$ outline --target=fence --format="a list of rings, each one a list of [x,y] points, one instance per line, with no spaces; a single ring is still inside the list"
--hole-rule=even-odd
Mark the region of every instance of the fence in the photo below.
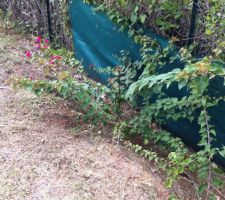
[[[68,11],[68,4],[69,4],[68,0],[56,0],[52,1],[49,5],[49,11],[47,8],[47,4],[50,0],[19,0],[21,1],[15,0],[1,0],[0,7],[3,11],[7,13],[11,20],[16,24],[13,24],[20,27],[24,27],[25,31],[29,32],[36,35],[48,35],[50,31],[56,42],[56,44],[63,44],[70,48],[72,47],[72,39],[70,29],[70,25]],[[51,19],[50,21],[48,18],[48,14]]]
[[[133,40],[128,37],[128,33],[119,31],[119,27],[110,21],[104,13],[93,13],[94,5],[85,4],[82,0],[73,0],[70,6],[70,10],[72,29],[74,36],[74,40],[76,56],[80,60],[91,77],[103,83],[107,83],[108,75],[103,73],[96,73],[96,70],[93,70],[93,65],[96,68],[104,68],[108,66],[114,67],[122,64],[119,59],[120,51],[124,50],[129,52],[132,60],[139,60],[140,56],[139,52],[140,48]],[[198,142],[200,141],[199,126],[196,120],[191,122],[187,119],[180,119],[176,121],[170,120],[165,121],[163,125],[164,128],[179,137],[182,138],[185,143],[193,147],[194,149],[199,150]],[[212,146],[220,148],[225,145],[225,139],[224,135],[225,129],[225,119],[222,117],[225,112],[225,102],[221,101],[217,106],[213,107],[209,112],[212,117],[212,122],[217,133],[216,138]],[[225,95],[225,89],[223,85],[223,81],[217,77],[210,85],[210,93],[209,95],[217,93]],[[171,71],[176,68],[181,68],[185,66],[182,61],[177,58],[173,63],[167,62],[163,68],[159,69],[158,73],[165,73]],[[187,90],[179,90],[175,85],[164,92],[169,96],[167,97],[174,97],[181,98],[187,94]],[[146,32],[149,37],[157,41],[162,48],[168,47],[168,40],[153,32],[147,30]],[[225,169],[225,158],[217,155],[214,160]],[[172,53],[175,54],[179,53],[174,50]],[[196,110],[195,117],[199,114]]]

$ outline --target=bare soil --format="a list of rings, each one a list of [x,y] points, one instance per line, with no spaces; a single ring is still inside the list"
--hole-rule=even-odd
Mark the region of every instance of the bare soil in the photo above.
[[[170,191],[163,186],[163,182],[156,169],[146,161],[123,147],[113,143],[111,138],[103,135],[110,135],[110,130],[99,128],[98,129],[88,124],[83,123],[79,118],[79,114],[71,110],[69,103],[55,97],[51,96],[38,97],[24,90],[14,90],[9,86],[8,81],[11,77],[20,76],[28,76],[41,77],[43,74],[42,67],[28,62],[22,61],[26,50],[31,43],[20,35],[6,33],[0,26],[0,200],[106,200],[110,199],[115,200],[163,200],[168,199]]]

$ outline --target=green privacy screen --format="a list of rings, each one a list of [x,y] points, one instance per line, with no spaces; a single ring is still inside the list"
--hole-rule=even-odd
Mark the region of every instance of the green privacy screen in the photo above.
[[[104,13],[97,13],[93,12],[93,6],[83,3],[82,0],[73,0],[70,5],[70,12],[76,57],[81,61],[90,77],[103,83],[107,83],[108,76],[104,74],[100,74],[93,70],[93,66],[99,68],[103,68],[109,66],[117,66],[121,64],[118,58],[122,50],[129,52],[132,59],[136,60],[140,59],[139,51],[139,47],[133,40],[128,37],[128,33],[119,31],[119,27],[111,22]],[[177,121],[168,121],[164,123],[164,128],[178,136],[187,144],[198,150],[198,146],[197,145],[200,138],[198,133],[199,127],[196,120],[192,123],[187,120],[179,120]],[[225,143],[225,102],[220,102],[218,106],[209,112],[213,118],[213,123],[217,132],[217,139],[214,145],[221,148]],[[223,87],[223,81],[217,78],[211,85],[211,89],[212,93],[219,92],[225,94],[225,90]],[[169,62],[161,72],[162,73],[170,71],[175,68],[184,66],[181,61],[176,61],[170,65]],[[180,91],[175,87],[167,90],[167,95],[173,97],[182,97],[185,93],[185,91]],[[163,48],[167,47],[168,41],[157,35],[149,31],[148,34],[151,38],[156,39]],[[225,169],[225,158],[217,156],[215,160],[219,164]]]

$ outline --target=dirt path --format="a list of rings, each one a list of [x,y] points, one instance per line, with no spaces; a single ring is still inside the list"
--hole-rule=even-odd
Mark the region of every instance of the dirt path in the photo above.
[[[56,98],[47,96],[39,98],[23,90],[15,91],[8,86],[6,82],[10,76],[27,75],[34,71],[38,74],[42,74],[38,68],[27,63],[21,63],[20,58],[29,42],[15,35],[6,36],[0,28],[0,200],[106,200],[110,199],[115,200],[123,200],[127,199],[136,200],[156,200],[154,199],[165,200],[168,196],[168,191],[163,187],[163,183],[155,172],[150,168],[148,163],[134,154],[123,148],[114,144],[111,140],[103,137],[99,131],[88,125],[82,123],[78,120],[71,119],[70,111],[66,103]]]

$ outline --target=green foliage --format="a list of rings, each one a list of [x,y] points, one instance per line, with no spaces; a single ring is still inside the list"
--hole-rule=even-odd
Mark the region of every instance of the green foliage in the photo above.
[[[69,50],[63,47],[61,48],[50,48],[52,47],[45,49],[40,53],[37,55],[36,56],[36,60],[42,58],[48,60],[52,55],[56,55],[61,56],[61,59],[60,64],[69,67],[75,67],[80,66],[80,62],[75,58],[74,53],[73,51],[69,51]]]
[[[86,0],[85,2],[94,3],[99,6],[97,10],[105,10],[111,20],[119,24],[122,30],[125,28],[129,28],[130,35],[133,36],[135,29],[141,25],[148,28],[161,36],[171,39],[179,46],[185,46],[187,42],[190,25],[193,0],[181,0],[176,2],[168,0],[161,1],[151,0],[141,0],[137,1],[129,0],[122,1],[114,0],[110,1],[106,0],[94,0],[90,1]],[[198,5],[198,15],[195,42],[194,53],[201,55],[209,55],[211,54],[215,57],[224,61],[224,47],[225,49],[224,40],[224,34],[225,28],[224,24],[225,4],[224,0],[211,0],[209,1],[201,1]]]
[[[109,66],[105,68],[98,69],[94,69],[97,73],[101,73],[108,74],[112,76],[113,77],[108,80],[108,87],[110,88],[111,92],[111,99],[114,104],[115,110],[115,111],[119,116],[122,112],[121,108],[121,104],[125,102],[125,94],[127,90],[127,86],[130,85],[136,81],[138,72],[142,69],[142,63],[138,61],[134,62],[133,63],[130,57],[129,58],[129,53],[124,51],[121,51],[121,56],[122,57],[118,58],[123,65],[122,66],[112,67]]]
[[[129,79],[129,84],[123,86],[121,98],[136,106],[137,100],[141,98],[143,101],[138,113],[115,127],[114,133],[116,138],[129,139],[136,137],[142,137],[144,146],[152,142],[170,150],[165,158],[162,161],[160,156],[153,150],[147,150],[137,144],[128,144],[134,151],[142,155],[149,160],[155,160],[161,167],[167,171],[168,177],[166,184],[169,188],[179,178],[180,174],[190,171],[198,172],[199,182],[199,194],[206,199],[213,199],[213,186],[221,186],[221,181],[215,173],[219,168],[210,163],[216,154],[224,155],[224,148],[215,148],[212,143],[216,135],[208,110],[217,105],[219,101],[225,101],[224,96],[212,96],[209,91],[210,84],[217,77],[224,79],[225,75],[224,64],[224,46],[223,42],[224,38],[220,33],[224,32],[224,28],[220,26],[223,21],[219,13],[224,13],[223,1],[211,1],[209,2],[212,7],[207,8],[207,12],[202,12],[207,5],[203,4],[200,5],[200,15],[198,23],[198,34],[204,36],[204,40],[208,41],[202,45],[201,40],[196,39],[194,46],[188,49],[182,48],[177,56],[172,53],[174,48],[173,42],[176,42],[182,38],[176,38],[177,35],[170,32],[176,29],[180,30],[184,22],[182,18],[187,14],[190,15],[190,10],[189,1],[184,1],[181,3],[182,11],[180,11],[176,3],[169,1],[165,1],[161,2],[155,1],[148,2],[153,11],[154,15],[160,13],[156,19],[151,19],[156,27],[160,29],[160,35],[164,33],[173,36],[169,47],[162,49],[158,43],[145,35],[139,24],[152,27],[146,21],[151,14],[146,8],[145,1],[132,2],[128,1],[119,2],[123,7],[116,6],[117,2],[110,4],[105,1],[97,1],[98,6],[96,11],[106,11],[110,19],[121,27],[121,30],[128,29],[129,34],[141,47],[140,53],[142,58],[138,63],[139,69],[135,68],[135,62],[128,62],[132,65],[124,64],[124,74],[120,73],[120,79],[128,78],[130,74],[137,78],[138,72],[140,76],[136,82],[134,79]],[[181,141],[157,127],[169,120],[176,121],[180,119],[197,120],[200,128],[199,132],[201,139],[199,143],[201,150],[196,153],[190,153]],[[185,66],[184,68],[175,69],[169,72],[162,74],[157,73],[160,68],[166,68],[167,60],[172,63],[177,59],[182,60]],[[185,89],[186,93],[182,98],[170,97],[166,94],[166,90],[171,87],[177,87],[177,91]],[[202,50],[213,53],[198,60],[191,56],[193,51]],[[213,32],[210,27],[214,27],[219,33]],[[212,51],[208,50],[208,45],[212,45]],[[126,74],[126,70],[131,71]],[[130,10],[126,10],[129,6]]]
[[[84,119],[86,120],[91,119],[93,123],[99,123],[97,122],[106,123],[111,120],[115,120],[115,118],[112,114],[110,103],[106,104],[104,100],[109,93],[109,89],[108,89],[100,84],[88,80],[79,81],[72,77],[69,77],[62,80],[55,80],[51,81],[45,80],[40,80],[18,79],[13,81],[17,86],[21,86],[25,87],[28,91],[32,91],[38,96],[44,93],[50,93],[55,94],[65,99],[69,100],[74,101],[79,104],[80,108],[84,111]]]
[[[67,99],[77,102],[85,114],[85,118],[91,120],[95,123],[100,122],[116,123],[113,133],[116,139],[133,141],[137,138],[141,138],[142,144],[126,142],[127,146],[148,160],[154,160],[158,167],[165,170],[168,176],[166,182],[167,187],[172,187],[173,183],[180,178],[180,175],[190,172],[197,172],[199,185],[198,192],[205,199],[214,199],[214,187],[221,188],[221,169],[210,161],[217,155],[225,156],[225,148],[215,148],[212,144],[217,133],[214,128],[212,118],[209,113],[209,109],[215,107],[219,101],[225,101],[225,96],[215,96],[209,93],[210,84],[219,76],[223,80],[225,76],[224,61],[224,0],[217,1],[211,0],[200,4],[200,14],[198,21],[197,37],[193,46],[187,49],[181,48],[178,55],[172,53],[175,48],[174,43],[184,46],[189,26],[191,5],[189,0],[182,0],[179,4],[168,0],[163,1],[147,0],[140,1],[122,0],[108,1],[100,0],[84,1],[97,4],[95,12],[106,11],[109,18],[120,26],[121,31],[127,29],[130,37],[141,46],[140,53],[141,61],[132,61],[127,53],[122,52],[121,59],[123,66],[119,66],[114,69],[109,67],[101,73],[109,73],[114,76],[109,82],[109,89],[84,77],[82,68],[65,49],[58,50],[46,49],[44,54],[38,55],[43,59],[48,59],[52,54],[64,57],[58,64],[74,66],[79,65],[77,74],[82,72],[82,80],[78,79],[66,71],[55,75],[52,81],[44,80],[33,81],[28,79],[17,79],[15,84],[23,86],[39,95],[43,93],[53,93]],[[180,119],[196,120],[200,128],[199,133],[201,139],[199,143],[200,151],[191,153],[180,139],[161,129],[161,124],[171,120],[176,121]],[[172,40],[167,48],[162,49],[158,43],[143,33],[143,27],[149,27],[163,36],[170,37]],[[168,63],[173,63],[177,58],[184,62],[184,66],[165,73],[159,73],[159,69],[166,69]],[[174,87],[178,90],[187,91],[181,98],[168,96],[166,92],[169,87]],[[124,117],[124,111],[121,105],[124,101],[129,105],[134,105],[132,115]],[[207,55],[199,60],[192,57],[193,51]],[[160,152],[154,149],[154,145],[160,148]],[[177,199],[174,195],[169,199]],[[159,154],[164,151],[164,155]]]
[[[30,55],[28,57],[29,60],[34,63],[37,63],[44,66],[45,77],[41,80],[33,80],[33,77],[25,78],[17,78],[13,80],[15,87],[23,87],[39,96],[45,93],[50,94],[48,93],[54,94],[68,100],[75,102],[79,105],[79,108],[83,111],[85,120],[89,120],[96,124],[97,123],[107,123],[116,120],[117,116],[115,116],[113,106],[111,99],[113,99],[112,94],[110,89],[103,85],[87,78],[86,74],[85,74],[81,63],[74,58],[74,53],[67,50],[65,48],[55,49],[48,46],[43,47],[42,39],[41,38],[39,44],[38,42],[39,50],[35,47],[33,51],[28,51]]]
[[[201,186],[208,186],[201,190],[207,193],[205,193],[208,200],[213,182],[218,182],[212,178],[213,176],[211,160],[220,152],[224,152],[224,150],[213,147],[212,144],[213,139],[216,134],[208,112],[209,108],[216,106],[220,100],[224,101],[225,97],[223,96],[211,96],[208,90],[209,89],[210,81],[213,81],[215,77],[220,77],[224,79],[225,75],[225,71],[222,65],[212,62],[207,58],[205,58],[201,61],[191,63],[187,63],[186,67],[182,70],[180,69],[176,69],[170,72],[164,74],[143,76],[136,82],[132,84],[126,94],[126,98],[132,101],[136,95],[142,96],[145,100],[145,104],[140,113],[139,120],[141,125],[140,130],[143,130],[143,125],[149,123],[153,120],[162,123],[167,120],[173,120],[175,121],[182,118],[193,120],[197,110],[202,110],[201,111],[198,117],[198,121],[200,128],[199,134],[202,136],[199,145],[203,148],[199,152],[188,157],[182,152],[171,153],[168,157],[176,167],[171,166],[168,172],[170,177],[175,177],[184,172],[185,168],[189,168],[189,170],[197,169],[199,177],[203,182]],[[162,88],[167,88],[176,82],[179,89],[186,88],[187,92],[187,96],[180,98],[169,97],[162,91],[166,91]],[[167,184],[170,187],[174,179],[168,179]],[[157,99],[153,100],[153,95],[157,95]],[[195,166],[189,165],[194,162]],[[175,147],[179,149],[181,147]]]

